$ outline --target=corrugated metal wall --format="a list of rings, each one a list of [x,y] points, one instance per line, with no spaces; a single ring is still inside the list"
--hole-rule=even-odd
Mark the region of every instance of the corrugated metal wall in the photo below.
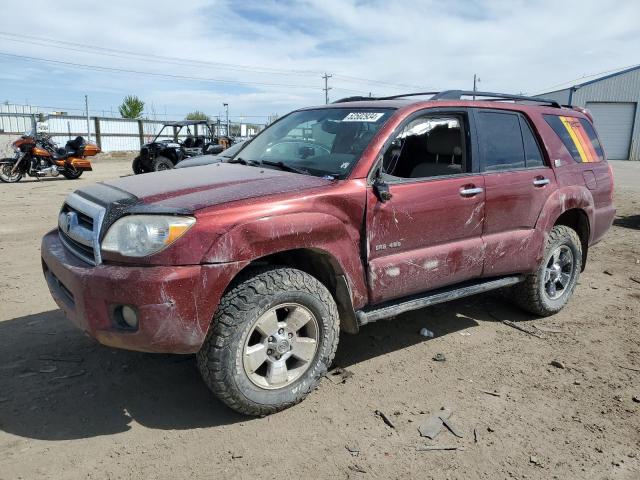
[[[142,128],[142,139],[144,143],[151,141],[161,130],[163,126],[163,121],[141,120],[135,120],[116,118],[90,117],[89,124],[92,140],[96,142],[96,121],[99,125],[100,141],[102,151],[126,151],[137,150],[141,147],[140,130]],[[39,120],[39,113],[37,109],[18,105],[0,105],[4,111],[0,111],[0,133],[3,137],[2,156],[10,153],[6,144],[9,140],[32,130],[35,122]],[[63,145],[69,140],[79,135],[87,137],[87,120],[85,116],[63,115],[46,115],[42,117],[48,125],[48,131],[56,143]],[[162,133],[160,139],[173,139],[173,127],[166,127]],[[183,139],[188,136],[187,128],[183,128],[177,137]],[[195,134],[194,127],[190,127],[192,136]],[[197,134],[203,135],[201,126]]]
[[[85,116],[79,115],[67,115],[47,114],[41,108],[27,105],[6,104],[0,104],[0,156],[12,155],[10,145],[16,137],[32,130],[38,121],[42,120],[47,123],[49,133],[58,145],[64,145],[68,140],[80,135],[86,138],[87,134],[87,120]],[[92,141],[96,142],[96,132],[102,151],[134,151],[139,149],[142,143],[150,142],[162,129],[164,122],[153,120],[137,120],[103,117],[90,117],[89,126]],[[159,139],[173,139],[174,132],[172,127],[166,127]],[[190,126],[190,135],[205,135],[202,127]],[[263,125],[247,125],[244,130],[256,133],[262,129]],[[185,139],[189,134],[185,126],[178,135],[178,139]],[[238,131],[243,129],[237,124],[231,124]]]

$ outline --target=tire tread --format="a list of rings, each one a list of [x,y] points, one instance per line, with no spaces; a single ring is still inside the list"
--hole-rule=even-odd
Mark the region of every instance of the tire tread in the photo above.
[[[221,300],[207,338],[197,355],[198,365],[205,382],[218,398],[231,408],[246,415],[263,416],[288,408],[302,401],[316,386],[333,360],[337,347],[339,331],[339,320],[337,307],[333,298],[325,286],[311,275],[296,269],[281,267],[260,267],[241,274]],[[289,290],[304,291],[320,299],[327,307],[333,320],[328,322],[330,329],[321,329],[325,337],[323,345],[330,344],[330,349],[326,358],[321,359],[323,366],[315,371],[315,378],[309,383],[307,388],[299,392],[293,401],[276,405],[259,404],[248,399],[237,388],[224,359],[233,357],[234,336],[246,320],[248,312],[253,309],[259,297]]]

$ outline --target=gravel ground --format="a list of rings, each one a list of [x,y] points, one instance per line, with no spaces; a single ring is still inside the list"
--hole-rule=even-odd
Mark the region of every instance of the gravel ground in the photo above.
[[[208,392],[198,375],[193,356],[154,355],[114,350],[96,344],[67,322],[50,297],[40,271],[39,238],[55,224],[56,214],[65,195],[83,184],[129,174],[130,161],[95,161],[95,170],[76,181],[52,179],[0,186],[0,383],[0,479],[137,478],[397,478],[640,479],[640,404],[632,399],[640,394],[640,284],[630,278],[640,279],[640,163],[615,162],[618,217],[605,240],[592,249],[575,296],[565,310],[551,318],[537,319],[522,312],[494,293],[422,310],[363,328],[359,336],[342,336],[335,363],[352,374],[342,384],[337,376],[326,379],[302,404],[267,418],[245,418],[227,409]],[[463,439],[443,430],[434,442],[420,437],[416,428],[444,406],[452,410],[451,421]],[[428,444],[456,446],[459,450],[417,451],[415,447]],[[508,318],[543,336],[533,336],[501,323]],[[417,334],[425,326],[436,334],[429,340]],[[391,429],[374,411],[382,411],[396,427]],[[446,355],[444,363],[431,360],[437,352]]]

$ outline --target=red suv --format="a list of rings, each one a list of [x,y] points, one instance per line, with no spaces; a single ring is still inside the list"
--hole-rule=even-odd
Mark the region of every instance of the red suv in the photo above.
[[[298,403],[314,388],[333,360],[340,330],[355,334],[363,324],[429,305],[493,289],[506,288],[519,305],[537,315],[552,315],[567,304],[586,262],[589,247],[601,239],[614,219],[612,174],[587,111],[543,99],[477,92],[445,91],[418,102],[409,95],[379,99],[348,98],[330,105],[296,110],[272,124],[228,161],[211,165],[124,178],[85,187],[68,196],[59,214],[58,227],[42,239],[42,264],[50,290],[57,303],[75,324],[104,345],[151,352],[195,353],[205,382],[228,406],[246,414],[264,415]],[[483,100],[464,100],[474,94]]]

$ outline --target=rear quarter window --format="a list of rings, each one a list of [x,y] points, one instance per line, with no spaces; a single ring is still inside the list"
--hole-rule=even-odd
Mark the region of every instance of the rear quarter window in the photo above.
[[[558,136],[576,162],[583,163],[599,162],[604,160],[603,150],[591,123],[585,119],[576,117],[555,115],[547,114],[543,116],[545,120]]]

